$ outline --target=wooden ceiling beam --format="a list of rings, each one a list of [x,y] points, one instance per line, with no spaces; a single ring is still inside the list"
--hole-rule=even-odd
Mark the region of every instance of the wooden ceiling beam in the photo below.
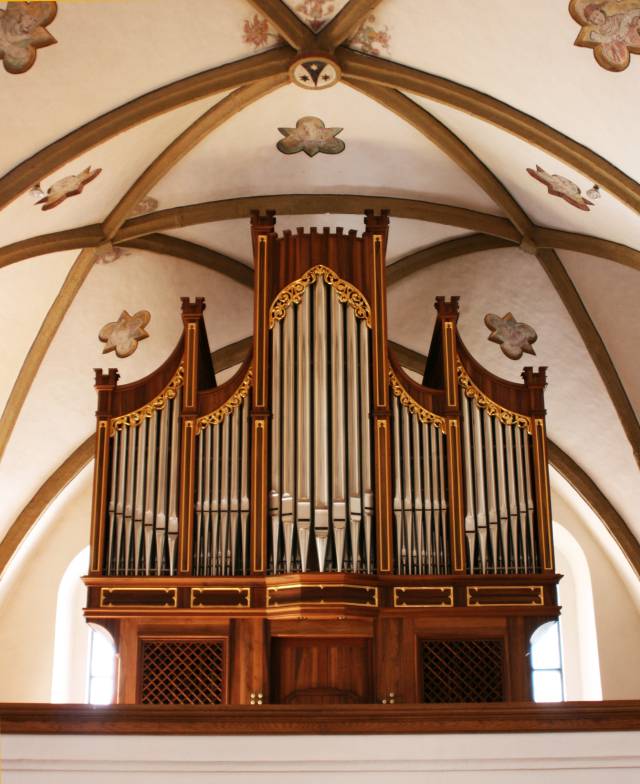
[[[287,73],[293,54],[290,48],[283,46],[242,60],[214,68],[154,90],[102,115],[80,127],[40,150],[0,178],[0,210],[36,183],[88,150],[126,130],[159,115],[200,99],[278,74]]]
[[[514,198],[488,167],[448,128],[427,111],[399,91],[375,84],[345,79],[344,81],[358,91],[371,98],[403,119],[421,133],[436,146],[471,178],[507,216],[523,237],[531,239],[534,227],[531,221]]]
[[[581,173],[590,180],[598,184],[636,212],[640,212],[640,184],[598,154],[548,125],[523,112],[486,94],[450,80],[381,58],[367,56],[342,46],[335,52],[347,80],[363,83],[371,83],[412,93],[458,109],[505,130],[552,155]]]
[[[390,209],[392,217],[419,220],[466,229],[472,232],[504,239],[511,244],[518,244],[520,234],[507,219],[481,212],[453,206],[417,200],[390,197],[329,194],[289,194],[246,197],[173,207],[126,221],[112,241],[119,244],[130,244],[130,240],[169,229],[175,229],[212,222],[248,217],[251,209],[275,208],[279,215],[308,214],[362,214],[365,208]],[[553,248],[578,252],[615,262],[640,271],[640,251],[633,248],[598,237],[534,226],[533,241],[538,248]],[[0,268],[36,256],[58,251],[73,250],[100,245],[105,241],[100,224],[86,226],[33,237],[0,248]]]
[[[339,46],[347,41],[357,30],[375,8],[382,0],[351,0],[316,36],[315,44],[318,50],[332,52]]]
[[[572,280],[555,251],[542,249],[537,252],[538,259],[563,303],[577,330],[607,390],[609,396],[632,448],[636,461],[640,467],[640,424],[605,345],[584,304]]]
[[[296,50],[306,50],[311,48],[314,43],[314,34],[282,0],[249,0],[252,6],[270,21],[284,40]]]
[[[640,251],[625,245],[594,236],[536,226],[534,232],[533,240],[536,247],[542,249],[552,249],[573,251],[612,261],[640,271]]]

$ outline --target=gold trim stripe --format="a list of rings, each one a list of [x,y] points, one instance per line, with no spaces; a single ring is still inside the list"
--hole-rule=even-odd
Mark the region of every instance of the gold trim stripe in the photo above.
[[[240,385],[229,399],[214,411],[200,417],[196,421],[196,435],[198,435],[202,429],[210,425],[216,425],[221,423],[235,408],[239,407],[247,396],[253,380],[253,372],[250,368]]]
[[[151,418],[156,411],[163,409],[169,400],[176,398],[177,390],[184,384],[184,367],[182,363],[178,368],[175,374],[163,391],[158,395],[149,403],[133,411],[115,418],[110,421],[110,436],[114,435],[116,431],[120,431],[127,426],[132,427],[139,426],[145,418]]]
[[[291,305],[300,303],[305,289],[320,277],[336,291],[339,301],[347,304],[353,308],[356,317],[365,319],[367,326],[371,328],[371,308],[365,297],[355,286],[341,278],[332,270],[324,265],[315,265],[306,272],[298,279],[289,284],[280,291],[272,303],[269,313],[269,329],[273,328],[276,322],[284,318],[287,310]]]
[[[527,416],[503,407],[492,400],[479,389],[472,381],[464,369],[459,359],[457,365],[457,372],[460,385],[465,391],[465,395],[469,398],[474,399],[480,408],[484,408],[489,416],[495,416],[505,425],[515,425],[526,430],[531,435],[533,431],[532,424],[532,419]]]
[[[441,429],[446,436],[446,423],[445,418],[430,411],[419,404],[406,390],[392,369],[389,369],[389,375],[391,388],[395,396],[399,398],[400,404],[408,408],[411,414],[416,415],[423,424],[432,424]]]

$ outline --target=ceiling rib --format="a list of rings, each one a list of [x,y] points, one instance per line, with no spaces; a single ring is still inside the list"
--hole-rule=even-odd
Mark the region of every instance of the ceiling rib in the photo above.
[[[46,315],[21,367],[6,403],[0,419],[0,462],[8,443],[27,395],[50,344],[75,296],[92,268],[96,249],[85,249],[80,253],[72,266]]]
[[[613,195],[636,212],[640,212],[640,184],[602,157],[590,149],[531,116],[486,94],[447,79],[414,69],[385,59],[363,55],[344,46],[335,51],[345,77],[350,80],[371,83],[414,93],[461,110],[499,127],[544,150],[578,171]]]
[[[289,77],[285,74],[278,74],[239,88],[215,105],[193,123],[162,151],[130,188],[117,204],[103,223],[104,240],[111,240],[136,205],[149,191],[170,169],[199,143],[218,127],[242,110],[287,82]]]
[[[490,214],[458,207],[417,200],[386,197],[332,194],[280,194],[248,197],[178,206],[126,221],[113,239],[118,244],[128,244],[133,239],[168,229],[175,229],[212,222],[234,219],[247,219],[251,209],[274,208],[279,215],[334,213],[332,214],[362,214],[365,208],[390,209],[392,217],[419,220],[457,227],[507,240],[517,245],[520,235],[508,220]],[[0,248],[0,268],[38,255],[99,245],[105,242],[100,223],[28,238]],[[612,241],[588,235],[534,226],[533,239],[536,247],[576,251],[615,262],[640,271],[640,251]]]
[[[605,345],[571,279],[554,250],[538,250],[537,255],[539,261],[557,292],[576,327],[606,388],[627,437],[631,445],[637,463],[640,467],[640,425],[626,392]]]
[[[315,43],[318,49],[328,52],[332,52],[349,38],[382,0],[351,0],[318,34]]]
[[[290,46],[297,50],[310,48],[314,41],[314,34],[295,14],[282,0],[249,0],[250,4],[268,19]]]
[[[287,72],[292,56],[290,47],[281,47],[232,63],[214,68],[154,90],[98,117],[57,140],[12,169],[0,179],[0,210],[37,182],[88,150],[126,130],[154,117],[203,98],[278,74]]]
[[[95,436],[91,435],[47,478],[18,516],[0,544],[0,580],[9,562],[25,538],[49,505],[93,458],[95,450]],[[554,443],[549,441],[549,458],[552,465],[573,487],[598,516],[620,548],[636,573],[640,577],[640,545],[621,516],[585,471]],[[218,350],[212,356],[216,371],[221,372],[242,362],[251,348],[252,338],[248,337]],[[390,346],[403,367],[423,375],[426,356],[391,341]]]
[[[386,280],[388,285],[392,285],[418,271],[426,268],[440,261],[483,251],[507,247],[517,247],[517,243],[483,234],[474,234],[452,239],[421,249],[398,260],[388,265],[386,269]]]
[[[468,175],[506,214],[522,236],[531,239],[534,227],[526,214],[504,186],[487,166],[448,128],[427,111],[398,91],[369,83],[357,82],[345,79],[347,84],[374,100],[406,121],[433,143]]]
[[[154,233],[122,243],[123,246],[154,252],[188,260],[226,276],[243,285],[253,289],[254,270],[239,261],[204,246],[165,234]]]
[[[105,239],[109,240],[118,230],[135,205],[147,192],[180,158],[220,124],[285,81],[286,75],[278,74],[240,88],[207,112],[163,151],[138,179],[110,213],[102,227]],[[49,346],[75,296],[90,270],[95,256],[95,249],[85,249],[80,254],[63,284],[23,362],[0,419],[0,461],[3,456],[25,400]]]

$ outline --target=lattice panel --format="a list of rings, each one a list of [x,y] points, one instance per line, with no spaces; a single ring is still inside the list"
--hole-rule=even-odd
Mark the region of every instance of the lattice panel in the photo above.
[[[225,684],[225,643],[220,640],[144,640],[142,644],[142,655],[140,702],[144,704],[218,704],[224,702]]]
[[[429,640],[423,642],[422,653],[424,703],[497,702],[504,700],[503,687],[503,668],[504,652],[502,640],[485,639],[483,640]]]

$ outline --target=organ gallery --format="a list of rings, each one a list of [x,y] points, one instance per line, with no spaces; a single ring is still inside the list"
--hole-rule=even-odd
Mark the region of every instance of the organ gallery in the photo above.
[[[171,355],[153,373],[134,383],[119,386],[117,370],[96,371],[97,437],[86,619],[111,634],[118,653],[117,702],[165,704],[289,704],[493,702],[531,699],[528,643],[535,629],[559,615],[552,540],[544,398],[545,369],[524,368],[521,384],[503,380],[484,369],[468,352],[457,333],[458,312],[466,306],[455,294],[455,279],[447,292],[435,291],[424,301],[425,317],[434,303],[437,316],[422,379],[407,374],[387,341],[385,263],[389,216],[366,211],[363,233],[320,230],[277,233],[274,213],[251,215],[255,278],[252,350],[234,376],[218,385],[203,319],[204,299],[182,298],[183,335]]]

